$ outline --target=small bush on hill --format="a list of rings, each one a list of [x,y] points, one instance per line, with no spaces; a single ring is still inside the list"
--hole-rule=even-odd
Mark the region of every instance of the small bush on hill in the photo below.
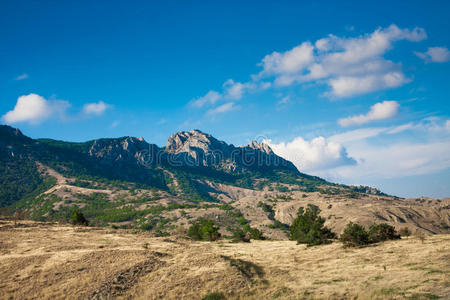
[[[344,247],[357,247],[369,244],[369,235],[368,233],[363,226],[350,222],[346,227],[341,235],[339,239],[344,245]]]
[[[325,219],[319,216],[320,210],[317,206],[313,205],[308,205],[305,211],[302,206],[299,209],[297,218],[293,222],[290,228],[290,240],[296,240],[299,244],[302,243],[307,244],[307,246],[311,246],[329,243],[331,242],[330,239],[335,238],[336,235],[328,228],[324,226]]]
[[[239,227],[232,230],[232,242],[250,242],[251,239],[258,240],[264,240],[265,238],[262,233],[261,231],[256,228],[252,228],[248,223],[241,228]]]
[[[71,215],[70,219],[70,223],[74,225],[79,225],[88,226],[88,221],[84,216],[82,212],[77,208],[74,208]]]
[[[232,234],[232,242],[236,242],[234,243],[241,242],[250,242],[250,234],[242,229],[240,228],[238,228],[234,230]]]
[[[400,231],[400,235],[406,237],[410,236],[411,234],[411,233],[408,227],[403,227]]]
[[[265,238],[262,232],[256,228],[251,227],[249,224],[247,224],[243,226],[243,230],[247,233],[249,234],[250,239],[259,240],[264,240]]]
[[[206,295],[201,299],[204,300],[222,300],[226,299],[223,293],[221,292],[213,292]]]
[[[371,225],[368,231],[361,225],[350,222],[346,227],[341,235],[339,239],[344,245],[344,247],[358,247],[366,245],[373,243],[382,242],[382,241],[399,239],[401,237],[396,232],[394,227],[385,223]]]
[[[385,223],[381,223],[379,224],[375,224],[371,225],[368,232],[369,236],[369,241],[372,243],[382,242],[382,241],[398,239],[400,238],[400,235],[398,235],[394,227]]]
[[[210,220],[202,218],[198,218],[196,222],[188,229],[188,236],[193,239],[195,240],[212,241],[219,239],[220,235],[219,231],[218,233],[219,228],[220,227],[216,226],[212,220]]]

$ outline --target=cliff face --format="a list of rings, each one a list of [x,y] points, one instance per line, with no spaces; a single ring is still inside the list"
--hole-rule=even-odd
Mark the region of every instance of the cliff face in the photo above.
[[[174,134],[167,140],[166,151],[170,156],[171,161],[177,164],[193,167],[211,167],[229,172],[236,171],[242,171],[260,169],[287,169],[296,171],[295,166],[290,162],[276,155],[268,145],[254,141],[245,146],[237,147],[218,140],[212,136],[197,130],[193,130],[188,132],[181,132]]]
[[[94,140],[92,145],[89,150],[89,156],[98,160],[102,163],[111,165],[116,164],[123,164],[140,165],[144,166],[153,164],[154,162],[153,158],[157,153],[159,149],[156,145],[147,143],[143,138],[127,137],[122,138],[112,139],[104,139]]]

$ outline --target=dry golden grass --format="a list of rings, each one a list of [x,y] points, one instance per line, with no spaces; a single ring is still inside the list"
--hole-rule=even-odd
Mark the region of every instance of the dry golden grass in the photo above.
[[[291,241],[256,241],[234,244],[226,241],[214,242],[193,242],[177,237],[156,238],[147,233],[93,228],[84,228],[24,221],[16,228],[10,221],[0,221],[0,299],[107,299],[111,298],[142,299],[200,299],[208,293],[216,291],[222,292],[229,299],[434,299],[438,297],[445,299],[450,298],[450,235],[439,235],[427,236],[423,243],[417,237],[384,243],[360,249],[344,249],[340,243],[308,248]]]

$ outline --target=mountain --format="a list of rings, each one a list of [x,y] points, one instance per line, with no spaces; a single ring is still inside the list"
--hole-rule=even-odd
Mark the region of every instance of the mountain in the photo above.
[[[450,229],[449,211],[449,199],[402,199],[390,196],[370,187],[338,185],[301,172],[290,162],[276,155],[268,145],[254,141],[245,146],[234,146],[198,130],[176,133],[169,137],[164,148],[135,137],[105,138],[79,143],[42,139],[35,140],[25,136],[17,129],[7,126],[0,126],[0,207],[4,214],[20,211],[31,218],[39,220],[67,220],[76,205],[91,221],[99,225],[125,226],[152,230],[158,234],[166,234],[170,231],[187,226],[194,218],[203,217],[214,219],[226,234],[242,226],[252,226],[271,238],[285,238],[287,225],[295,218],[298,207],[313,204],[319,206],[330,227],[339,230],[350,220],[368,224],[378,220],[398,226],[408,226],[412,229],[430,232],[444,232]]]

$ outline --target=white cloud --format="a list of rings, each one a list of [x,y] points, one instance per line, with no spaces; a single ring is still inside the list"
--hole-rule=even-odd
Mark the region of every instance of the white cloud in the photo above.
[[[70,105],[68,102],[59,100],[49,101],[40,96],[36,94],[30,94],[28,95],[20,96],[18,99],[14,109],[6,113],[2,118],[5,123],[10,124],[23,122],[27,122],[31,124],[37,124],[49,118],[53,115],[58,114],[63,115],[65,111]]]
[[[345,148],[341,144],[328,140],[323,137],[319,137],[315,138],[310,141],[306,141],[302,137],[298,137],[291,141],[292,142],[275,144],[269,140],[263,141],[271,147],[276,154],[293,162],[299,170],[306,172],[325,170],[335,168],[344,165],[351,165],[356,163],[356,161],[348,155]]]
[[[424,53],[418,52],[414,52],[415,55],[422,59],[423,59],[428,62],[428,61],[441,63],[450,61],[450,51],[445,47],[429,47],[427,51]]]
[[[207,93],[207,94],[202,97],[196,99],[192,101],[191,102],[191,106],[201,108],[199,107],[203,107],[205,105],[210,104],[212,105],[216,103],[221,97],[221,96],[218,92],[211,90]]]
[[[398,143],[390,145],[372,145],[367,143],[347,146],[348,153],[358,161],[357,165],[348,167],[346,166],[333,170],[329,170],[328,175],[329,176],[346,180],[357,180],[378,179],[395,178],[416,175],[426,174],[445,169],[450,167],[450,139],[442,141],[437,141],[418,143]]]
[[[234,102],[229,102],[212,109],[208,110],[206,114],[206,115],[210,116],[214,116],[218,114],[220,114],[234,110],[238,108],[238,107],[234,105]]]
[[[345,143],[363,140],[370,138],[375,137],[384,132],[388,129],[386,128],[361,128],[363,129],[358,129],[349,131],[331,136],[328,140],[339,143]]]
[[[328,94],[338,97],[347,97],[362,94],[364,94],[382,89],[392,88],[400,86],[410,81],[410,80],[404,77],[403,73],[399,72],[392,72],[390,73],[364,76],[360,77],[350,77],[344,76],[331,79],[328,82],[331,88],[331,93]]]
[[[251,80],[247,82],[237,82],[232,79],[227,80],[223,85],[223,92],[210,92],[206,95],[192,102],[194,106],[201,107],[207,103],[214,103],[221,98],[231,101],[241,99],[247,92],[263,90],[273,86],[278,87],[283,87],[295,84],[325,84],[331,89],[323,95],[336,98],[350,97],[380,90],[399,87],[411,81],[403,72],[401,63],[394,63],[383,56],[393,48],[394,42],[402,40],[413,42],[418,42],[428,38],[425,30],[417,27],[413,29],[402,29],[395,25],[385,28],[379,28],[371,33],[354,37],[339,37],[331,34],[314,42],[304,41],[291,49],[283,52],[275,51],[265,56],[258,65],[263,69],[258,73],[250,76]],[[433,56],[439,57],[438,53]]]
[[[381,120],[391,118],[396,115],[398,111],[399,105],[396,101],[385,101],[374,104],[370,109],[370,110],[367,114],[363,114],[340,119],[339,118],[338,122],[340,126],[345,127],[356,125],[360,125],[368,123],[372,121]]]
[[[29,75],[26,73],[24,73],[20,75],[13,79],[18,81],[23,80],[29,78]]]
[[[297,46],[292,49],[282,53],[276,52],[276,51],[271,54],[265,56],[260,64],[264,68],[260,75],[262,76],[265,75],[276,74],[297,73],[302,70],[307,66],[314,61],[314,57],[313,53],[314,47],[310,42],[304,42],[298,46]]]
[[[106,102],[100,101],[96,103],[88,103],[83,106],[83,112],[87,115],[95,115],[99,116],[103,114],[109,107],[110,106],[105,103]]]
[[[392,43],[399,40],[407,40],[413,42],[417,42],[427,38],[424,29],[416,28],[412,30],[398,28],[395,24],[383,29],[377,29],[373,33],[353,38],[341,38],[333,35],[317,40],[313,45],[309,42],[305,42],[294,48],[285,52],[275,52],[265,57],[260,64],[264,68],[257,76],[253,76],[254,80],[265,77],[274,77],[275,84],[279,86],[286,86],[296,83],[312,82],[321,83],[325,82],[331,87],[331,91],[326,95],[338,97],[347,97],[400,86],[410,81],[406,78],[401,69],[401,65],[386,59],[382,56],[389,50],[393,48]]]

